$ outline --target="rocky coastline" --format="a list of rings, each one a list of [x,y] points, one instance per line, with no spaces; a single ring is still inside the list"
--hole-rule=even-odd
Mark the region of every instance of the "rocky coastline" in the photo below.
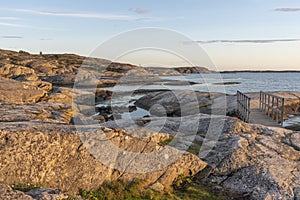
[[[219,93],[210,93],[189,91],[153,90],[136,89],[134,99],[127,105],[96,106],[100,103],[109,102],[114,98],[115,93],[108,88],[119,84],[139,84],[142,76],[145,82],[161,82],[160,75],[176,75],[167,71],[159,72],[153,69],[145,73],[144,68],[128,64],[115,63],[102,59],[88,59],[74,54],[52,55],[32,55],[24,51],[16,52],[0,49],[0,199],[66,199],[78,194],[79,190],[94,190],[104,183],[110,181],[124,181],[145,180],[144,188],[161,192],[174,190],[175,186],[182,177],[192,179],[190,184],[209,185],[213,194],[222,195],[219,199],[300,199],[300,133],[292,130],[245,123],[235,117],[236,96]],[[81,65],[86,62],[92,62],[100,66],[106,66],[106,70],[96,75],[101,77],[93,91],[78,92],[72,88]],[[102,136],[123,151],[140,154],[155,152],[167,152],[178,157],[168,165],[151,171],[154,164],[145,158],[136,157],[127,163],[123,152],[113,154],[109,148],[103,151],[104,142]],[[140,109],[148,112],[133,120],[122,117],[124,113],[135,113]],[[114,162],[111,166],[101,162],[105,156],[125,159],[123,163]],[[299,112],[299,98],[289,104],[288,110],[296,116]],[[77,123],[77,116],[95,120],[94,124]],[[191,68],[175,69],[179,73],[196,73],[199,68]],[[21,192],[15,185],[33,185],[38,186]],[[299,93],[277,92],[281,95],[300,96]],[[122,77],[132,77],[130,73],[136,74],[138,79],[128,78],[122,81]],[[208,70],[200,68],[200,73],[212,73]],[[139,169],[144,169],[144,173],[132,173]],[[188,84],[172,81],[167,84]],[[252,98],[256,99],[259,93],[252,93]],[[121,97],[126,96],[126,92],[120,92]],[[92,110],[88,102],[93,102]],[[84,134],[86,130],[90,134]]]

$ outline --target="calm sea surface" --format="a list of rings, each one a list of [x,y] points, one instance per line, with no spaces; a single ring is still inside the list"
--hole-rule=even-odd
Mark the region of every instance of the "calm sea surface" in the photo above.
[[[248,92],[271,91],[300,91],[300,72],[284,73],[273,73],[269,72],[263,73],[247,72],[239,72],[241,73],[203,74],[193,74],[178,76],[164,76],[160,78],[167,80],[175,80],[186,81],[186,84],[178,85],[173,85],[163,81],[160,83],[148,84],[150,83],[145,84],[142,82],[138,85],[129,85],[117,86],[109,88],[103,88],[105,89],[115,91],[133,91],[139,89],[160,89],[183,90],[193,90],[207,92],[220,92],[230,94],[236,94],[237,90],[247,93]],[[192,82],[197,84],[188,84],[188,82]]]
[[[234,73],[212,74],[206,74],[202,75],[198,74],[194,74],[177,77],[164,77],[165,79],[180,80],[186,80],[194,82],[199,83],[199,84],[192,85],[192,89],[200,91],[223,92],[230,94],[236,94],[237,90],[244,92],[249,92],[270,91],[300,91],[300,72],[284,73],[245,73]],[[223,82],[229,84],[227,85],[219,84]]]

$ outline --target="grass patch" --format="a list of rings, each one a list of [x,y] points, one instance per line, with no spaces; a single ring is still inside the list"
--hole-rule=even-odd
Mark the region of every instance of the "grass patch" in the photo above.
[[[174,191],[174,195],[179,199],[199,200],[222,200],[226,198],[227,197],[221,194],[217,195],[212,193],[210,189],[207,186],[199,185],[193,183],[183,189]]]
[[[138,180],[127,182],[121,181],[107,182],[103,184],[96,190],[92,191],[80,190],[79,195],[83,198],[90,200],[100,200],[104,199],[108,200],[112,199],[139,200],[151,199],[152,200],[179,200],[183,199],[198,200],[205,199],[220,200],[225,199],[224,196],[218,195],[213,194],[207,187],[199,185],[192,183],[187,180],[191,180],[183,177],[180,177],[177,181],[177,185],[173,191],[158,192],[151,189],[145,188],[145,181]],[[180,185],[183,184],[183,186]]]
[[[15,190],[21,191],[23,192],[27,192],[33,189],[38,188],[42,188],[42,185],[40,184],[18,184],[14,185],[11,185],[12,189]]]
[[[201,145],[194,143],[193,142],[187,150],[187,152],[189,152],[193,154],[198,155],[200,151],[201,147]]]
[[[165,146],[171,143],[174,138],[174,136],[170,135],[169,138],[158,143],[158,145],[163,146]]]
[[[155,198],[157,192],[150,190],[144,189],[144,182],[139,180],[134,180],[136,181],[126,182],[122,181],[106,182],[101,185],[97,190],[93,191],[80,190],[79,193],[80,196],[88,200],[117,199],[154,199],[154,196]]]

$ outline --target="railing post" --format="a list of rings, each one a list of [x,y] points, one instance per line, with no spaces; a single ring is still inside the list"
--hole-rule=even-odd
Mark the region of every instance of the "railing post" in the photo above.
[[[248,117],[247,122],[250,122],[250,116],[251,112],[250,105],[251,107],[250,100],[252,99],[248,99],[248,112],[247,110]]]
[[[260,92],[260,103],[259,108],[260,106],[261,111],[278,123],[281,123],[281,126],[283,126],[285,109],[285,99],[282,97],[277,96],[272,94],[261,91]],[[281,110],[280,108],[281,105]]]
[[[270,104],[270,95],[268,95],[268,99],[267,110],[267,114],[269,117]]]
[[[250,98],[244,94],[239,91],[237,91],[237,111],[240,118],[241,119],[245,122],[249,122],[250,120]]]
[[[237,113],[239,116],[239,91],[237,91]]]
[[[266,112],[266,95],[267,94],[263,93],[263,111]]]
[[[275,98],[276,97],[272,96],[272,101],[271,110],[272,108],[271,112],[271,116],[274,121],[274,102]]]
[[[279,123],[279,98],[276,98],[276,122]]]
[[[285,104],[284,106],[285,100],[286,99],[282,98],[282,102],[281,115],[281,126],[283,126],[284,118],[284,113],[285,107],[284,109]]]
[[[262,103],[261,105],[262,101],[262,92],[260,91],[259,103],[259,107],[260,111],[261,109]]]

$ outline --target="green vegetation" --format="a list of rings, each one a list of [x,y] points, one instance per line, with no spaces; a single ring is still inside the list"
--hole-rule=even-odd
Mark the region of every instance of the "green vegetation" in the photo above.
[[[40,184],[15,184],[17,185],[13,185],[11,186],[13,190],[18,190],[23,192],[27,192],[31,190],[31,189],[38,188],[42,188],[42,185]]]
[[[173,191],[169,191],[159,192],[149,189],[145,188],[145,182],[138,180],[130,182],[122,182],[124,181],[116,182],[108,182],[101,185],[98,189],[94,191],[90,191],[80,190],[79,195],[83,198],[90,200],[98,200],[107,199],[105,200],[115,199],[142,200],[146,199],[159,200],[168,200],[173,199],[177,200],[184,199],[197,200],[206,199],[219,200],[224,199],[224,196],[212,194],[210,190],[206,186],[193,184],[191,178],[184,178],[184,176],[180,176],[176,183],[177,185],[175,186]]]
[[[169,138],[158,143],[160,146],[165,146],[171,143],[174,138],[174,136],[170,135]]]
[[[198,155],[200,151],[201,147],[201,145],[200,144],[192,143],[188,149],[187,152],[189,152],[193,154]]]
[[[30,53],[22,50],[21,51],[20,49],[19,54],[24,55],[30,56]]]

